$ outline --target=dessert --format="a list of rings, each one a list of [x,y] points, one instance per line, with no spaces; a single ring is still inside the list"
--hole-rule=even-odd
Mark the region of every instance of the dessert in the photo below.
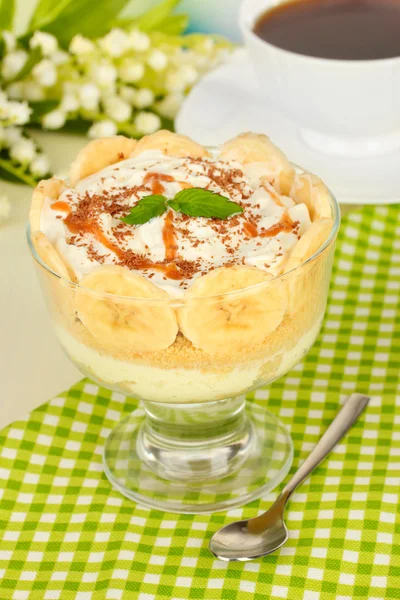
[[[324,314],[331,265],[334,216],[332,198],[323,183],[313,175],[295,170],[281,151],[264,135],[242,134],[212,151],[181,135],[161,131],[137,141],[117,136],[91,142],[81,151],[71,167],[69,181],[51,179],[40,183],[33,195],[30,216],[31,241],[39,259],[58,339],[74,363],[87,375],[109,387],[152,402],[182,403],[215,401],[240,394],[278,378],[298,362],[315,340]]]

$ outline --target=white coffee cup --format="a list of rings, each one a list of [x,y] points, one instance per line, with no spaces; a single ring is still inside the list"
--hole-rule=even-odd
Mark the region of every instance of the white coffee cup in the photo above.
[[[295,122],[304,141],[310,146],[325,153],[351,157],[373,156],[389,152],[400,146],[400,57],[393,58],[361,61],[338,60],[310,57],[281,49],[263,40],[252,31],[258,17],[268,9],[280,4],[284,0],[243,0],[239,13],[239,21],[244,38],[260,81],[262,90],[268,98],[270,106]]]

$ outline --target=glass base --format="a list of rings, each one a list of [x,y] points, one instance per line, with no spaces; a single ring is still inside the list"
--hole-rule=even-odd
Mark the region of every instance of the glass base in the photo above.
[[[272,490],[284,479],[292,464],[293,452],[292,442],[288,431],[275,416],[256,403],[250,402],[245,405],[244,396],[210,403],[177,405],[171,404],[144,403],[144,409],[137,409],[114,428],[106,443],[104,451],[104,468],[110,483],[123,495],[145,506],[169,512],[186,513],[209,513],[241,506],[258,498]]]

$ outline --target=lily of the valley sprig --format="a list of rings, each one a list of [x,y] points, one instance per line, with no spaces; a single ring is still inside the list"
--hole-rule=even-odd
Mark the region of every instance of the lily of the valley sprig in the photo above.
[[[180,0],[165,0],[139,17],[121,16],[122,11],[129,5],[129,0],[96,0],[96,11],[92,10],[92,0],[71,1],[59,0],[49,4],[48,0],[39,0],[29,26],[29,31],[18,39],[12,34],[13,0],[0,0],[0,26],[4,27],[0,41],[0,176],[23,181],[32,185],[49,173],[49,163],[35,143],[20,128],[25,125],[39,126],[46,130],[68,130],[86,132],[93,138],[113,135],[119,133],[134,137],[152,133],[161,127],[173,128],[173,120],[186,94],[204,73],[223,59],[231,46],[223,40],[199,34],[182,35],[188,23],[186,16],[171,13]],[[71,18],[76,24],[71,28]]]

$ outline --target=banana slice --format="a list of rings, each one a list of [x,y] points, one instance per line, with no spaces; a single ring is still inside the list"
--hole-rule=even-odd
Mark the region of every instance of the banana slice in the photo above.
[[[36,231],[31,234],[32,243],[37,253],[45,265],[58,275],[71,281],[76,282],[76,278],[74,273],[70,266],[63,260],[55,248],[48,239],[45,234],[39,231]]]
[[[79,152],[75,160],[71,165],[69,174],[70,186],[75,186],[77,182],[111,165],[129,157],[137,144],[136,140],[131,139],[123,136],[113,136],[105,138],[97,139],[90,142]]]
[[[50,179],[40,181],[33,193],[31,203],[29,215],[29,220],[32,233],[40,230],[40,221],[41,213],[46,197],[48,197],[54,200],[58,198],[66,186],[64,181],[53,177]]]
[[[224,144],[219,157],[223,160],[234,160],[244,165],[250,163],[263,163],[268,171],[274,176],[273,185],[281,194],[288,195],[291,188],[295,173],[284,153],[272,143],[268,137],[262,134],[246,133],[242,133]]]
[[[279,280],[268,283],[273,277],[267,273],[256,268],[240,266],[218,268],[197,279],[185,297],[186,305],[179,310],[178,317],[180,327],[184,335],[197,347],[210,354],[230,352],[246,346],[259,344],[273,331],[279,326],[285,314],[287,301],[285,285]],[[254,289],[250,288],[258,284],[266,284]]]
[[[64,324],[73,322],[75,318],[74,295],[74,286],[68,282],[76,282],[76,278],[71,268],[64,261],[45,235],[42,232],[38,231],[31,234],[32,243],[37,253],[45,265],[62,278],[61,280],[51,274],[44,271],[41,272],[41,281],[43,286],[46,290],[46,294],[52,316],[57,320]]]
[[[150,135],[145,136],[139,140],[132,155],[135,156],[147,150],[159,150],[165,154],[170,156],[181,157],[189,157],[196,158],[209,156],[209,153],[206,148],[192,140],[191,138],[165,130],[160,130]]]
[[[291,271],[304,263],[309,259],[321,248],[328,238],[333,226],[333,219],[321,219],[314,221],[295,246],[285,266],[286,277],[289,290],[289,303],[288,310],[289,314],[294,314],[299,308],[308,305],[312,312],[311,306],[315,307],[319,295],[322,295],[322,285],[321,278],[325,278],[328,283],[328,278],[326,274],[329,270],[322,255],[317,261],[312,261],[310,265],[305,265],[297,271]]]
[[[316,176],[307,172],[295,176],[290,192],[290,196],[295,200],[296,204],[303,203],[308,207],[311,219],[314,221],[320,219],[327,219],[332,218],[332,212],[329,192],[323,182]]]
[[[91,333],[95,339],[117,348],[127,348],[139,352],[150,352],[166,349],[174,342],[178,331],[178,327],[175,310],[169,306],[169,298],[168,294],[140,275],[120,266],[110,265],[102,265],[80,279],[80,286],[76,293],[76,299],[78,316]],[[97,293],[91,293],[90,289]]]

